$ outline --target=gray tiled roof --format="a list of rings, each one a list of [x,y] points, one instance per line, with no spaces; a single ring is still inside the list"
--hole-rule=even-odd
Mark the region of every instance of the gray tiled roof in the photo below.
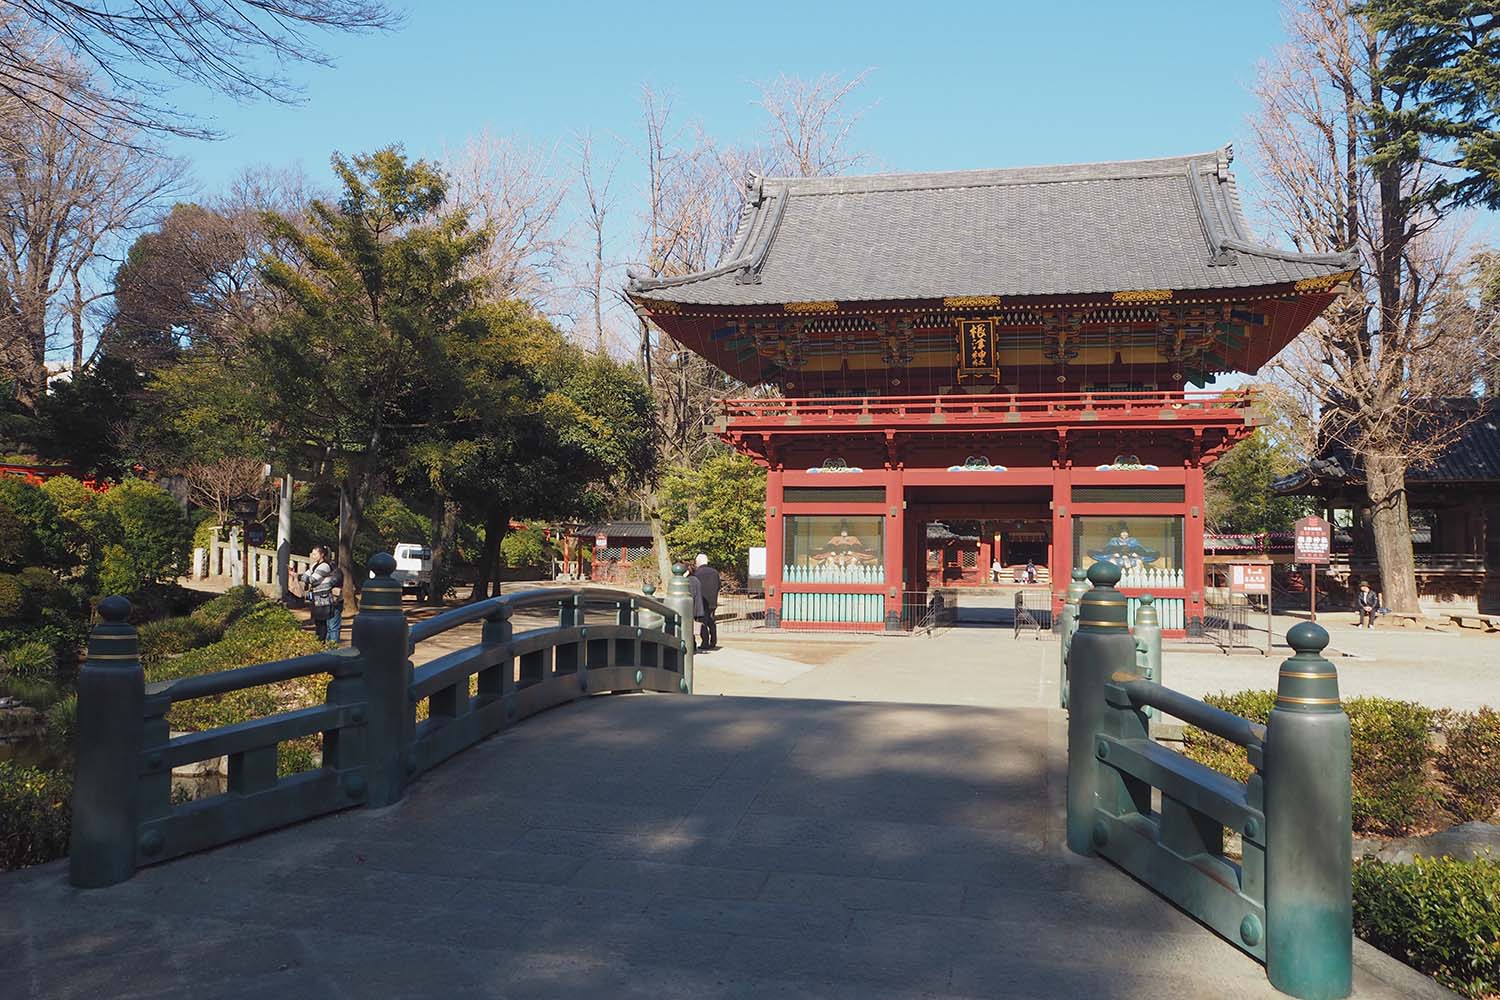
[[[1446,410],[1459,411],[1465,417],[1479,407],[1479,416],[1466,426],[1460,436],[1431,464],[1409,469],[1406,476],[1408,483],[1500,483],[1500,407],[1492,400],[1466,399],[1445,400],[1440,404],[1427,403],[1440,417]],[[1325,448],[1322,454],[1297,471],[1272,482],[1273,491],[1285,494],[1303,493],[1316,481],[1329,484],[1364,483],[1363,462],[1340,442]]]
[[[689,304],[754,305],[809,301],[863,301],[977,295],[1019,296],[1149,289],[1197,290],[1274,284],[1335,273],[1353,267],[1352,255],[1304,255],[1255,244],[1243,215],[1227,148],[1186,157],[1066,166],[856,177],[751,179],[739,229],[725,262],[710,271],[666,279],[633,279],[629,290],[641,298]]]

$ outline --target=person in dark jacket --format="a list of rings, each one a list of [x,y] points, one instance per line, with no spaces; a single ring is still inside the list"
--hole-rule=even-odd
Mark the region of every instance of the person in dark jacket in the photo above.
[[[711,650],[718,648],[717,641],[716,612],[721,586],[721,578],[717,570],[711,566],[707,554],[699,553],[696,558],[693,576],[699,583],[702,600],[702,608],[700,613],[701,631],[700,649]]]

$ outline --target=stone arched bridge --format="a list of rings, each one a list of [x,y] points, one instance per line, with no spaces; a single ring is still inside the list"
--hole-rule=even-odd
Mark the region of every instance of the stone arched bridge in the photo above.
[[[823,997],[846,998],[1071,997],[1277,997],[1261,964],[1115,866],[1065,849],[1066,724],[1060,710],[691,696],[692,652],[678,603],[598,591],[508,598],[420,625],[419,640],[464,619],[486,621],[484,642],[410,669],[405,620],[385,607],[377,579],[355,632],[362,653],[269,666],[270,674],[198,679],[199,690],[144,690],[127,763],[80,748],[80,830],[74,839],[73,880],[107,886],[75,888],[65,862],[0,877],[0,959],[7,997]],[[151,728],[171,699],[304,670],[331,671],[330,706],[310,722],[277,717],[185,745]],[[160,812],[161,765],[191,754],[229,754],[233,771],[228,795]],[[298,777],[264,772],[264,746],[308,728],[326,733],[323,766]],[[1357,947],[1355,996],[1414,996],[1426,981]],[[128,626],[96,629],[89,670],[130,674]],[[401,677],[399,708],[381,703],[379,647]],[[560,613],[554,624],[526,632],[512,628],[529,606]],[[891,639],[927,659],[944,639]],[[394,728],[404,752],[383,759],[384,727]],[[111,691],[111,711],[130,710],[127,680]],[[80,726],[93,726],[87,701],[100,693],[81,685]],[[411,708],[425,698],[431,712],[417,724]]]

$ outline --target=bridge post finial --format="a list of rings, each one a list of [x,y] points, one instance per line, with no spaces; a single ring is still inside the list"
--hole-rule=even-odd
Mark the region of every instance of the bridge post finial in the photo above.
[[[1135,638],[1137,654],[1136,661],[1137,671],[1147,680],[1160,684],[1164,683],[1162,676],[1162,633],[1159,616],[1154,603],[1156,598],[1147,592],[1139,597],[1132,631]],[[1159,713],[1154,707],[1147,707],[1146,714],[1149,719],[1156,719]]]
[[[1071,571],[1071,579],[1064,596],[1064,602],[1060,619],[1061,647],[1059,685],[1060,707],[1066,709],[1069,703],[1069,687],[1068,666],[1071,643],[1077,627],[1077,613],[1079,601],[1090,588],[1084,570],[1079,566]]]
[[[1093,587],[1082,596],[1077,614],[1077,628],[1069,650],[1069,694],[1066,840],[1071,851],[1088,857],[1097,854],[1092,838],[1101,764],[1095,758],[1095,743],[1102,729],[1108,707],[1104,688],[1115,671],[1133,672],[1135,665],[1135,641],[1127,628],[1126,599],[1116,588],[1122,576],[1119,566],[1103,561],[1090,565],[1087,576]]]
[[[675,631],[681,642],[683,672],[682,676],[685,693],[691,693],[693,689],[693,663],[695,648],[694,621],[694,608],[690,584],[687,578],[687,567],[680,562],[673,564],[671,577],[663,603],[673,608],[676,613]]]
[[[1296,653],[1281,664],[1276,701],[1269,717],[1264,748],[1264,809],[1266,820],[1265,898],[1267,975],[1274,988],[1298,998],[1334,998],[1347,996],[1352,988],[1352,828],[1350,723],[1340,701],[1336,668],[1321,654],[1330,639],[1323,627],[1305,621],[1290,628],[1286,638]]]
[[[134,875],[138,824],[137,804],[141,754],[144,743],[144,680],[136,629],[127,621],[132,607],[125,597],[114,596],[103,599],[97,607],[101,620],[90,632],[86,659],[77,679],[77,745],[69,860],[71,884],[84,888],[101,887],[123,882]]]
[[[358,651],[367,705],[367,806],[382,807],[402,800],[410,772],[415,712],[407,697],[410,683],[409,629],[401,604],[402,585],[391,577],[396,567],[394,556],[384,552],[373,555],[368,564],[373,577],[364,584],[360,608],[353,625],[352,646]]]

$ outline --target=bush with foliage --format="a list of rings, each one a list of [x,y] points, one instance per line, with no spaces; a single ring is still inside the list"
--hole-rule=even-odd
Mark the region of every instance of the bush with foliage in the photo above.
[[[1449,858],[1418,858],[1409,864],[1388,864],[1369,857],[1356,862],[1353,883],[1354,924],[1357,935],[1382,951],[1437,979],[1442,984],[1469,997],[1487,997],[1500,993],[1500,860],[1459,861]]]
[[[699,552],[707,554],[714,565],[743,581],[747,574],[748,548],[764,545],[765,501],[765,472],[748,457],[727,453],[714,456],[695,469],[672,469],[664,479],[660,493],[663,519],[668,543],[673,551],[689,558]]]
[[[1353,782],[1352,800],[1354,828],[1362,832],[1404,834],[1425,825],[1433,818],[1438,799],[1426,769],[1433,756],[1430,740],[1433,711],[1415,703],[1372,697],[1350,698],[1343,704],[1351,723]],[[1242,748],[1190,726],[1184,734],[1184,752],[1193,759],[1243,782],[1252,773]],[[1274,691],[1243,691],[1204,696],[1207,703],[1264,725],[1276,701]]]
[[[1427,770],[1434,756],[1431,740],[1434,711],[1415,703],[1376,697],[1357,697],[1346,700],[1344,706],[1351,723],[1354,825],[1357,830],[1396,835],[1404,834],[1432,822],[1439,801]]]
[[[55,567],[68,567],[76,564],[76,558],[69,550],[64,526],[57,507],[50,495],[41,488],[21,479],[8,477],[0,480],[0,569],[16,569],[28,565]]]
[[[71,780],[66,774],[24,766],[12,761],[0,760],[0,870],[9,870],[46,862],[67,854],[71,820]]]
[[[61,698],[46,711],[45,735],[47,746],[53,754],[62,759],[71,759],[75,749],[75,740],[77,701],[76,694],[69,694]]]
[[[1437,757],[1437,765],[1447,787],[1443,805],[1461,821],[1488,821],[1500,808],[1500,711],[1485,707],[1473,713],[1447,713],[1443,721],[1446,744]]]
[[[186,517],[174,498],[160,487],[142,480],[128,479],[111,488],[98,500],[101,510],[109,519],[111,542],[103,547],[99,576],[99,592],[107,594],[134,594],[152,585],[169,581],[180,575],[186,566],[191,538]]]
[[[0,660],[6,673],[12,677],[34,680],[53,680],[57,672],[57,655],[53,648],[43,641],[31,640],[15,646],[0,654]]]
[[[220,671],[318,652],[324,645],[301,628],[301,624],[289,611],[272,602],[260,599],[234,617],[217,642],[187,651],[181,655],[157,660],[145,668],[148,683]],[[320,703],[325,699],[328,678],[322,674],[173,704],[166,720],[173,731],[203,731]],[[281,746],[282,771],[295,770],[317,743],[316,738]],[[218,607],[212,617],[214,621],[226,620],[225,606]]]
[[[507,567],[512,568],[545,566],[551,556],[552,550],[545,538],[541,527],[529,525],[521,529],[509,531],[501,540],[501,551]]]

